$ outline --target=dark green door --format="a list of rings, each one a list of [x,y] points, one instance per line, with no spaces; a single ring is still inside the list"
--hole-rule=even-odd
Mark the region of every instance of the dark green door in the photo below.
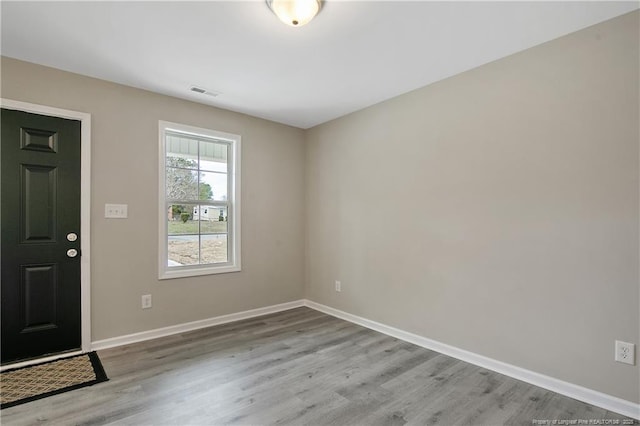
[[[6,109],[1,109],[1,207],[0,211],[1,231],[1,362],[5,363],[81,348],[80,229],[80,122]]]

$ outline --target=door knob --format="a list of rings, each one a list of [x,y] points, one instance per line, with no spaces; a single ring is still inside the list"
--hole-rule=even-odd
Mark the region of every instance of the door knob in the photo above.
[[[75,233],[68,233],[66,237],[68,241],[73,242],[77,240],[77,234]]]
[[[77,256],[78,252],[76,249],[68,249],[66,253],[68,257],[70,257],[72,258]]]

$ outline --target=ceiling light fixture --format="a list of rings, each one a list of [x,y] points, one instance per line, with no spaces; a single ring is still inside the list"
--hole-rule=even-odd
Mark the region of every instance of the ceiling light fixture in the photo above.
[[[304,25],[311,21],[319,11],[321,7],[321,0],[266,0],[267,5],[282,22],[290,26],[299,27]]]

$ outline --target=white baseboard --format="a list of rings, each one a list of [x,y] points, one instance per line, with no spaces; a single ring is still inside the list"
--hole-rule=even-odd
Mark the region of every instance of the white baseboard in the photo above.
[[[196,321],[165,327],[126,335],[92,342],[91,350],[100,350],[153,339],[204,328],[246,319],[292,309],[304,306],[304,299],[240,312]]]
[[[452,357],[508,376],[575,399],[636,419],[640,419],[640,404],[635,403],[561,380],[531,371],[433,340],[342,311],[306,299],[303,304],[308,307],[330,315],[362,326],[405,341]]]

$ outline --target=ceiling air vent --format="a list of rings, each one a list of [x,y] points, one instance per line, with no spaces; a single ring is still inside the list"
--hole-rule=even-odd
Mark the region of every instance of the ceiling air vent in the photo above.
[[[190,91],[201,94],[210,95],[208,96],[216,97],[222,93],[218,92],[217,92],[205,89],[200,87],[194,86],[190,87]]]

